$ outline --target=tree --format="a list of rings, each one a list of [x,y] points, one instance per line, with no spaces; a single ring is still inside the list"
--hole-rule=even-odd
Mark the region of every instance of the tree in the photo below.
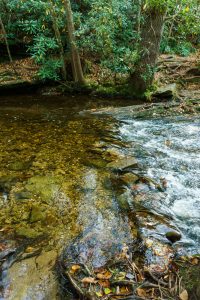
[[[57,22],[56,14],[54,8],[53,1],[51,0],[49,0],[50,5],[50,9],[52,17],[53,25],[54,30],[57,42],[59,46],[60,52],[60,56],[62,64],[62,68],[63,78],[65,81],[67,77],[66,70],[64,55],[64,51],[61,37],[59,29]]]
[[[142,13],[144,18],[143,23],[141,26],[141,33],[139,45],[138,50],[140,55],[136,65],[133,72],[131,72],[130,79],[131,89],[133,89],[134,93],[138,95],[143,95],[147,89],[151,87],[153,81],[157,59],[159,54],[160,45],[163,31],[165,17],[167,9],[166,3],[160,5],[159,1],[151,0],[153,1],[147,1]]]
[[[66,19],[67,24],[68,40],[70,45],[71,59],[72,69],[73,73],[74,81],[80,84],[85,84],[85,80],[83,74],[80,57],[76,42],[75,35],[75,30],[73,18],[73,14],[72,12],[70,0],[65,0],[63,1],[65,8],[66,12],[67,20]]]

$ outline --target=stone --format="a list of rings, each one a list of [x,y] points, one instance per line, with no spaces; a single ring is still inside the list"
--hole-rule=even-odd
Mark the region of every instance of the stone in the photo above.
[[[137,166],[137,159],[136,161],[135,157],[131,156],[126,156],[125,158],[119,159],[116,160],[107,164],[107,168],[109,168],[115,170],[123,170],[133,167]]]
[[[15,195],[15,199],[18,200],[24,200],[31,199],[32,195],[30,192],[26,191],[22,191],[20,192],[16,192]]]
[[[174,84],[171,84],[164,86],[159,87],[153,95],[153,97],[160,98],[174,98],[172,97],[176,96],[177,92],[177,86],[174,82]]]
[[[117,196],[117,200],[119,207],[121,210],[127,212],[131,210],[129,209],[131,209],[129,204],[132,200],[132,195],[130,190],[128,189],[126,190],[121,194]]]
[[[167,232],[165,236],[166,236],[166,237],[170,242],[174,243],[180,240],[182,236],[181,235],[179,232],[175,231],[171,231]]]
[[[15,232],[18,237],[28,238],[33,239],[31,238],[36,238],[42,235],[43,234],[34,229],[26,226],[25,225],[23,226],[19,226],[21,227],[17,228]]]
[[[124,174],[121,176],[120,177],[121,180],[127,185],[133,184],[137,182],[139,179],[139,177],[135,174],[131,173],[128,173]]]
[[[32,208],[31,213],[30,219],[30,223],[32,223],[44,220],[46,218],[46,214],[43,207],[38,207],[36,206]]]
[[[14,162],[13,162],[8,165],[8,169],[12,171],[21,171],[25,170],[29,168],[31,164],[30,162],[16,161]]]
[[[6,283],[5,286],[5,294],[9,296],[9,300],[24,299],[38,300],[45,299],[49,299],[56,300],[60,299],[60,287],[58,282],[57,277],[58,276],[54,270],[56,263],[57,256],[57,252],[52,250],[53,251],[44,251],[39,255],[32,257],[13,263],[9,269],[4,279]]]

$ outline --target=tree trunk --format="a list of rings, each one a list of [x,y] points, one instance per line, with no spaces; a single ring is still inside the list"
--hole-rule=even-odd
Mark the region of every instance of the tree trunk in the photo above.
[[[81,62],[78,50],[76,43],[75,36],[75,31],[73,19],[73,14],[72,12],[70,0],[64,0],[64,4],[66,12],[67,18],[67,24],[68,38],[70,46],[71,54],[71,59],[72,69],[73,73],[74,81],[80,84],[85,84],[85,80],[83,74],[82,65],[81,67]]]
[[[56,14],[54,10],[54,6],[52,0],[49,0],[50,4],[50,9],[52,17],[53,25],[54,30],[56,38],[60,51],[60,58],[62,62],[62,71],[64,80],[66,80],[67,77],[66,70],[64,55],[64,51],[63,46],[59,29],[57,23]]]
[[[10,50],[8,41],[7,36],[3,22],[1,18],[1,15],[0,17],[0,25],[2,29],[2,31],[4,38],[5,42],[8,55],[10,62],[11,65],[15,74],[18,75],[18,74],[14,66],[13,61]]]
[[[135,94],[139,95],[143,95],[147,89],[151,86],[154,78],[155,69],[157,60],[159,54],[160,44],[162,36],[164,23],[165,13],[158,10],[154,8],[150,8],[146,10],[145,16],[144,23],[141,29],[141,42],[139,46],[140,58],[133,73],[130,76],[130,80],[131,88]]]

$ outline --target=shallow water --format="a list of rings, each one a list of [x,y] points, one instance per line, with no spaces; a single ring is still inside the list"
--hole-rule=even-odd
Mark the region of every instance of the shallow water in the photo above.
[[[85,114],[81,112],[89,108],[92,112],[101,107],[124,105],[123,101],[88,99],[81,97],[55,97],[19,96],[15,98],[2,98],[0,104],[0,214],[1,275],[1,299],[21,299],[25,300],[46,299],[61,299],[59,281],[53,271],[57,260],[66,248],[68,257],[74,259],[75,255],[78,262],[89,263],[95,267],[101,266],[118,254],[126,244],[138,243],[137,230],[131,222],[129,214],[130,207],[121,209],[117,199],[118,189],[126,192],[126,187],[113,183],[119,176],[105,166],[114,159],[108,155],[108,150],[120,152],[122,156],[135,156],[140,165],[132,171],[153,178],[157,183],[164,177],[167,182],[166,192],[151,191],[147,185],[141,185],[141,195],[148,210],[154,210],[163,217],[152,218],[145,215],[139,215],[141,230],[147,238],[153,236],[167,244],[166,238],[162,236],[171,226],[181,231],[183,238],[176,245],[188,253],[200,253],[199,229],[200,213],[199,209],[200,171],[200,123],[198,118],[173,118],[145,120],[134,119],[128,116],[126,118],[113,116]],[[135,200],[132,193],[127,190],[127,198],[132,208]],[[169,216],[171,221],[165,221]],[[151,252],[148,256],[151,261]],[[149,230],[147,223],[151,225]],[[152,222],[157,224],[152,226]]]

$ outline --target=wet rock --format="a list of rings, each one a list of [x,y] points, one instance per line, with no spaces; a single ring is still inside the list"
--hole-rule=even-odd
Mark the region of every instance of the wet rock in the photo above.
[[[174,243],[180,240],[182,236],[181,235],[179,232],[175,231],[170,231],[166,233],[166,237],[170,242]]]
[[[117,196],[117,201],[119,206],[121,210],[126,212],[130,211],[130,204],[132,201],[132,195],[130,190],[128,189],[126,189],[123,193]]]
[[[174,84],[170,84],[165,86],[159,87],[155,93],[154,92],[153,97],[160,98],[174,98],[172,97],[176,96],[177,92],[177,86],[174,82]]]
[[[121,176],[120,177],[121,180],[127,185],[133,184],[137,182],[139,179],[139,177],[135,174],[131,173],[127,173]]]
[[[17,161],[13,162],[8,165],[8,169],[12,171],[21,171],[26,170],[30,167],[31,163],[29,161],[27,162],[20,161]]]
[[[1,177],[0,178],[0,192],[5,191],[9,191],[12,187],[12,186],[16,184],[19,180],[17,177],[13,176],[3,176]]]
[[[132,167],[136,167],[137,165],[137,159],[136,161],[135,157],[131,156],[127,156],[127,157],[119,159],[116,160],[107,164],[107,168],[109,168],[115,170],[124,170]]]
[[[46,202],[46,201],[50,201],[54,198],[57,191],[58,191],[61,184],[61,182],[62,178],[53,176],[34,176],[28,180],[28,182],[26,185],[26,190],[30,192],[35,194],[37,191],[37,194],[42,198],[40,199]]]
[[[114,148],[108,148],[104,153],[105,158],[109,159],[110,160],[122,159],[123,157],[123,155],[118,149]]]
[[[32,194],[30,192],[26,191],[22,191],[20,192],[16,192],[14,195],[16,200],[26,200],[31,198]]]
[[[18,237],[28,238],[33,239],[31,238],[36,238],[42,235],[42,233],[38,231],[37,230],[24,225],[23,227],[23,225],[21,226],[18,228],[17,228],[15,232]]]
[[[49,299],[56,300],[60,299],[59,294],[59,285],[53,270],[57,257],[57,251],[43,251],[39,256],[26,259],[19,262],[14,263],[8,271],[8,273],[5,279],[5,289],[4,294],[8,296],[5,298],[11,300],[22,299],[40,300]]]
[[[36,206],[32,208],[31,213],[30,219],[30,223],[32,223],[40,221],[45,220],[46,216],[45,208],[43,207],[38,207]]]

